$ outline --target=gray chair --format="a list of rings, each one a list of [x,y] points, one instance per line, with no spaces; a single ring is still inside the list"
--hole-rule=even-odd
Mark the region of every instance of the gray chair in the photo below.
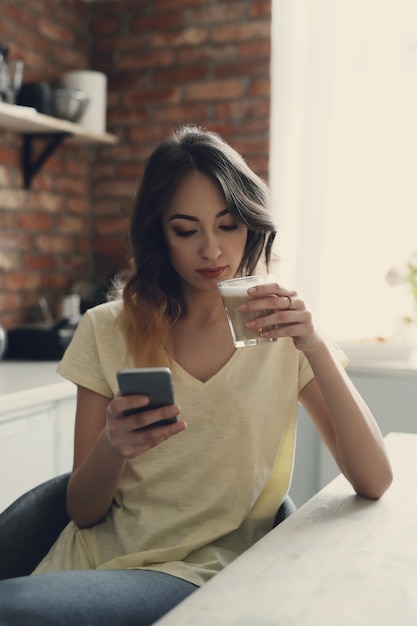
[[[0,516],[0,579],[11,578],[30,574],[46,554],[70,519],[66,510],[66,489],[70,474],[68,473],[51,479],[37,486],[25,493],[10,505]]]
[[[70,519],[66,509],[66,490],[70,474],[68,473],[51,479],[28,491],[11,504],[0,516],[0,580],[22,576],[30,574],[45,555],[53,544]],[[296,510],[296,506],[290,497],[286,496],[277,513],[274,526],[280,523]]]

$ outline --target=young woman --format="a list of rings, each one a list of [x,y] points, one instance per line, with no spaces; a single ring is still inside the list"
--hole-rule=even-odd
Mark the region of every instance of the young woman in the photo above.
[[[382,438],[374,418],[340,366],[344,356],[318,334],[308,309],[296,292],[273,281],[256,288],[246,310],[272,312],[251,322],[261,335],[278,341],[235,350],[216,282],[256,272],[260,262],[268,269],[275,230],[269,214],[267,189],[241,157],[216,134],[193,127],[183,127],[162,142],[149,157],[135,204],[130,233],[132,275],[120,298],[89,310],[83,318],[58,370],[78,385],[74,469],[68,486],[67,507],[72,520],[32,576],[0,583],[0,603],[11,624],[47,624],[48,613],[60,607],[51,624],[74,624],[76,619],[93,624],[150,624],[224,567],[272,528],[276,512],[289,489],[293,460],[297,402],[304,405],[339,466],[358,494],[377,500],[393,479]],[[171,366],[177,404],[125,416],[129,409],[147,407],[147,396],[120,396],[115,373],[126,366]],[[175,424],[141,430],[145,426],[174,415],[180,417]]]

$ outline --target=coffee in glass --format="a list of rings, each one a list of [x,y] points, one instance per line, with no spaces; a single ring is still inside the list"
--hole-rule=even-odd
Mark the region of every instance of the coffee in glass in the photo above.
[[[266,310],[255,312],[241,312],[238,308],[242,304],[254,298],[248,294],[248,289],[259,284],[266,284],[275,282],[275,277],[272,275],[257,275],[253,276],[240,277],[219,282],[218,285],[227,316],[235,347],[243,347],[257,345],[262,343],[276,341],[276,339],[259,337],[259,329],[251,329],[247,328],[246,323],[252,319],[266,315],[271,312]]]

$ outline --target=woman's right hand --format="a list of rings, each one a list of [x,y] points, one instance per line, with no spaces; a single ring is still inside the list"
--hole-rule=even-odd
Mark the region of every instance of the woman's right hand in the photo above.
[[[106,429],[108,441],[113,451],[116,455],[126,459],[135,457],[158,445],[172,436],[181,432],[186,429],[186,422],[178,421],[167,425],[149,426],[163,420],[178,416],[181,408],[176,404],[154,409],[145,410],[149,400],[147,395],[136,395],[122,396],[118,393],[108,405],[106,413]],[[133,409],[139,409],[139,412],[127,415],[125,414]]]
[[[147,396],[115,396],[111,401],[106,397],[83,387],[78,387],[77,415],[76,420],[74,456],[74,468],[69,482],[67,494],[67,508],[70,516],[79,527],[89,527],[100,521],[111,507],[116,490],[127,459],[135,457],[158,445],[175,434],[187,428],[185,422],[179,421],[170,425],[141,430],[137,429],[160,420],[179,415],[180,409],[176,404],[126,416],[125,412],[131,409],[146,407],[148,400]]]

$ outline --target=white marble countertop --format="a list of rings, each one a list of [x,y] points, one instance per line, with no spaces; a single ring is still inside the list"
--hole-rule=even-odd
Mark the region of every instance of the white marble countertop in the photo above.
[[[56,372],[57,362],[51,361],[34,362],[24,361],[6,361],[0,361],[0,394],[1,400],[0,411],[3,415],[10,411],[47,401],[73,396],[76,391],[75,385],[64,379]]]
[[[417,349],[407,344],[392,343],[369,345],[358,342],[337,342],[339,347],[343,350],[349,360],[347,370],[352,373],[357,373],[369,375],[377,375],[394,377],[413,378],[417,377]]]
[[[50,384],[62,382],[64,379],[55,371],[59,362],[51,361],[38,362],[5,360],[0,362],[0,396]]]

